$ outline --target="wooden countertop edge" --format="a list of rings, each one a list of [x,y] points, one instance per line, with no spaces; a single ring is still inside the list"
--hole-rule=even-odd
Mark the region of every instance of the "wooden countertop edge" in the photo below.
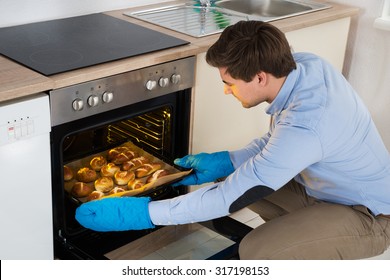
[[[139,56],[106,63],[47,77],[27,68],[0,55],[0,102],[6,101],[76,84],[126,72],[162,63],[169,61],[199,54],[206,51],[210,45],[214,43],[218,38],[219,34],[198,38],[196,38],[183,34],[130,17],[123,15],[124,12],[139,10],[141,7],[124,9],[106,12],[106,14],[162,32],[190,42],[189,45],[164,50]],[[333,3],[331,8],[316,12],[272,22],[276,26],[284,32],[288,32],[343,18],[356,16],[359,12],[359,8]],[[142,8],[142,9],[159,6],[161,4],[153,4]],[[173,5],[181,1],[172,1]],[[163,4],[168,4],[172,2],[167,2]]]
[[[6,101],[46,91],[49,89],[53,88],[54,84],[51,79],[42,75],[19,64],[14,62],[11,60],[0,55],[0,80],[1,84],[0,93],[0,101]]]

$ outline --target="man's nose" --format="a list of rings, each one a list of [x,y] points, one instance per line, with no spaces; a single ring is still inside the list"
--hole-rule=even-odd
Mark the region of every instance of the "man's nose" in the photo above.
[[[232,94],[232,92],[230,86],[226,85],[224,85],[224,94],[229,95],[227,94]]]

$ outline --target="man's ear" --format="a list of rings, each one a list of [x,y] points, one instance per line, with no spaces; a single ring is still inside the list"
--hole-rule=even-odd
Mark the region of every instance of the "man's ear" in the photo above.
[[[263,70],[261,73],[260,71],[257,75],[258,83],[263,86],[266,85],[267,81],[267,76],[265,72]]]

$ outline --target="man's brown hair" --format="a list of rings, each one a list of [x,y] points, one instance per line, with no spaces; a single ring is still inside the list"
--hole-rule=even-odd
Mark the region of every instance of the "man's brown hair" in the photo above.
[[[263,71],[271,74],[277,78],[287,76],[296,66],[289,44],[283,32],[271,24],[260,21],[241,21],[226,28],[222,33],[219,39],[208,50],[206,56],[206,60],[209,65],[219,68],[223,67],[227,67],[227,72],[232,78],[242,80],[248,82],[252,80],[256,74]]]

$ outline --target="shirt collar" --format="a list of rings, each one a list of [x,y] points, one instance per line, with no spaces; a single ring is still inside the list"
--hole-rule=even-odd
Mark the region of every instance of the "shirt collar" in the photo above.
[[[268,105],[266,109],[266,113],[270,115],[278,114],[284,109],[287,102],[298,79],[301,69],[300,70],[300,66],[297,62],[297,68],[290,72],[287,77],[282,87],[276,97],[271,104]]]

